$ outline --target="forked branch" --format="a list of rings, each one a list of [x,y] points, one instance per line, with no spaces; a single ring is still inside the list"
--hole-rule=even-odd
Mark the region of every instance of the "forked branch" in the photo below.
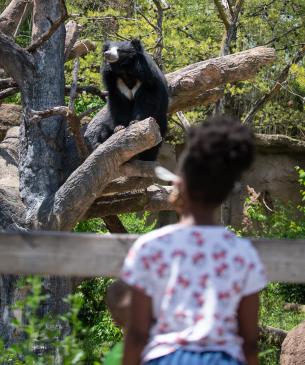
[[[54,22],[49,19],[50,22],[52,23],[49,29],[39,37],[27,47],[27,51],[29,52],[33,52],[38,48],[52,36],[64,21],[68,18],[68,14],[67,9],[65,3],[65,1],[63,0],[61,4],[62,4],[62,13],[60,17],[56,20]]]
[[[34,61],[30,53],[29,53],[18,45],[10,38],[4,34],[5,33],[0,32],[0,65],[8,74],[14,78],[21,90],[25,81],[25,77],[28,72],[32,72],[34,69]]]
[[[40,228],[47,227],[58,230],[70,230],[83,216],[98,196],[101,196],[103,190],[109,183],[120,175],[120,167],[134,156],[147,149],[159,143],[161,139],[159,128],[156,122],[150,117],[145,120],[130,126],[123,131],[119,131],[102,144],[86,159],[84,163],[75,170],[66,181],[53,196],[46,199],[41,206],[37,214],[38,219],[36,225]]]

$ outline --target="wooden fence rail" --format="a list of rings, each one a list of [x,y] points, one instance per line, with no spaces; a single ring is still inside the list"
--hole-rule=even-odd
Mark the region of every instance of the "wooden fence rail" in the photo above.
[[[27,233],[0,233],[0,272],[7,274],[39,274],[65,276],[93,277],[98,276],[114,276],[118,275],[123,260],[129,248],[137,237],[136,235],[112,235],[78,234],[58,232],[29,232]],[[305,240],[254,239],[253,241],[266,267],[270,281],[305,283]]]

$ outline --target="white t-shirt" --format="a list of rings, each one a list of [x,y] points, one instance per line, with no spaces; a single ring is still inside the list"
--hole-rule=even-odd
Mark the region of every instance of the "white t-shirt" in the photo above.
[[[143,353],[143,362],[169,354],[179,348],[187,349],[191,351],[223,351],[240,361],[245,361],[242,346],[242,340],[238,333],[237,312],[239,303],[242,297],[260,291],[266,284],[264,269],[256,251],[251,244],[249,240],[240,238],[222,226],[191,226],[179,224],[164,227],[142,236],[138,239],[130,250],[125,260],[121,275],[122,279],[130,285],[139,289],[152,298],[154,323],[151,328],[149,339]]]

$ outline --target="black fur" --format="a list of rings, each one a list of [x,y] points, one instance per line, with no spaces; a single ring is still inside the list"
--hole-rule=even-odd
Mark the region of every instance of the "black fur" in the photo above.
[[[103,142],[113,134],[115,128],[120,125],[127,127],[131,121],[139,121],[151,116],[155,118],[160,128],[162,138],[164,138],[167,130],[168,88],[165,77],[151,57],[144,50],[139,40],[131,40],[133,41],[113,42],[106,42],[104,46],[104,53],[112,47],[118,47],[118,53],[119,59],[115,62],[110,63],[105,60],[104,66],[102,70],[103,81],[109,94],[108,99],[108,112],[103,122],[100,138],[100,142]],[[117,81],[119,78],[123,80],[126,86],[131,90],[139,80],[141,85],[131,100],[121,93],[117,86]],[[143,152],[137,158],[144,160],[152,161],[156,160],[161,143],[151,149]]]

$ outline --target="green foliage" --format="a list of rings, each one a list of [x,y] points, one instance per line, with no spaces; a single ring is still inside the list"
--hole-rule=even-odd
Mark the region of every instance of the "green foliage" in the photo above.
[[[81,295],[83,299],[83,303],[79,315],[83,328],[87,329],[80,336],[80,337],[84,346],[86,357],[86,361],[91,364],[98,359],[102,359],[105,353],[108,352],[111,347],[122,338],[122,331],[117,327],[113,323],[109,312],[106,306],[104,298],[105,298],[106,290],[112,279],[108,278],[96,278],[91,280],[85,281],[79,286],[78,291]]]
[[[79,222],[75,227],[74,230],[74,232],[79,232],[79,233],[83,232],[100,233],[107,233],[108,231],[102,219],[98,218],[94,218],[94,219],[87,220]]]
[[[77,337],[82,327],[78,317],[78,313],[82,305],[82,297],[77,294],[66,299],[69,305],[70,309],[65,315],[54,317],[47,315],[43,316],[39,314],[39,309],[49,297],[43,293],[42,286],[42,280],[38,277],[29,277],[19,281],[19,286],[23,293],[26,292],[23,298],[16,302],[14,309],[15,318],[12,321],[15,334],[20,338],[16,342],[7,348],[1,338],[0,343],[0,363],[16,365],[53,365],[55,357],[61,359],[62,365],[75,364],[80,365],[84,364],[85,353],[82,349],[81,341]],[[70,333],[61,338],[61,331],[69,327],[71,328]]]
[[[139,234],[143,234],[148,232],[154,229],[156,224],[156,219],[152,220],[149,212],[140,213],[132,212],[134,213],[121,214],[118,216],[126,229],[128,233]],[[75,232],[86,232],[103,233],[107,233],[108,231],[102,219],[98,218],[88,220],[79,222],[74,229]]]
[[[283,309],[284,303],[288,301],[283,292],[283,284],[275,283],[271,283],[260,295],[261,306],[260,307],[260,324],[264,326],[268,325],[277,328],[289,331],[290,330],[300,323],[305,320],[305,314],[296,312],[284,312]],[[279,364],[280,352],[280,348],[265,342],[260,342],[260,365],[275,365]],[[295,288],[291,284],[288,290],[290,294]]]
[[[151,221],[149,212],[144,212],[143,214],[139,215],[139,214],[134,212],[134,213],[123,214],[118,216],[129,233],[139,234],[143,234],[149,232],[154,229],[156,224],[156,220]]]
[[[258,195],[253,190],[245,203],[245,215],[243,228],[239,233],[246,236],[250,236],[276,238],[286,238],[290,239],[305,238],[305,195],[304,191],[305,185],[305,171],[297,167],[298,179],[301,188],[302,202],[297,208],[289,204],[284,204],[280,202],[275,203],[272,212],[265,208]],[[301,303],[305,303],[305,285],[299,284],[271,283],[262,293],[260,297],[261,301],[260,314],[260,324],[264,326],[270,326],[286,330],[290,330],[301,322],[305,320],[305,313],[284,312],[283,307],[285,302]],[[276,365],[279,363],[280,349],[265,342],[260,343],[260,361],[261,365]]]
[[[298,180],[300,184],[303,204],[301,204],[296,208],[290,203],[285,204],[282,202],[276,201],[271,212],[269,211],[261,201],[258,196],[253,193],[246,199],[244,212],[245,216],[241,233],[244,235],[260,237],[261,236],[271,238],[285,238],[289,239],[304,238],[305,236],[305,196],[304,192],[305,182],[305,171],[297,167],[296,169],[299,176]]]

